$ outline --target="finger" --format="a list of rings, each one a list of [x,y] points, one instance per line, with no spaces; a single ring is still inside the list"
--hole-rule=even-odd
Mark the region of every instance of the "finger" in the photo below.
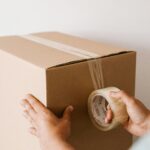
[[[137,101],[135,99],[130,96],[125,92],[123,91],[115,92],[111,91],[113,92],[110,92],[110,96],[113,98],[117,99],[121,99],[127,106],[131,106],[135,104],[134,103]]]
[[[30,127],[29,130],[30,134],[35,135],[33,136],[37,136],[37,132],[36,128],[32,127]]]
[[[107,106],[107,110],[110,110],[111,108],[109,104]]]
[[[106,116],[106,118],[109,120],[107,121],[111,121],[113,116],[112,111],[113,110],[108,110]]]
[[[29,118],[29,116],[33,119],[35,119],[36,115],[36,113],[34,109],[29,102],[25,99],[24,98],[21,102],[21,105],[24,107],[25,111],[29,112],[25,114],[28,115]]]
[[[104,121],[106,122],[104,123],[110,123],[113,117],[113,113],[111,109],[110,110],[110,106],[109,108],[106,112],[106,116]]]
[[[40,102],[37,98],[30,94],[27,94],[26,97],[27,101],[29,102],[36,112],[40,112],[44,110],[44,112],[46,108],[43,103]]]
[[[36,113],[45,114],[43,115],[47,114],[50,116],[48,117],[55,118],[57,119],[57,118],[53,112],[46,107],[45,106],[44,104],[40,102],[37,98],[30,94],[26,95],[26,97],[29,102],[36,112]]]
[[[23,116],[29,121],[32,126],[36,127],[36,124],[32,117],[30,116],[28,111],[26,110],[23,111]]]
[[[65,110],[63,115],[63,119],[66,120],[70,121],[71,117],[71,114],[74,108],[72,107],[74,106],[68,106]]]
[[[24,117],[25,118],[29,121],[32,121],[32,119],[28,113],[27,109],[26,111],[25,109],[22,114]]]
[[[104,121],[107,125],[109,122],[107,118],[106,117]]]

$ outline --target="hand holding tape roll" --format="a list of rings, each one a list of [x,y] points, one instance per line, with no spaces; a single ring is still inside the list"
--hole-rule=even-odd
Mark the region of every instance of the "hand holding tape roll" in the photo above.
[[[107,131],[112,129],[116,127],[121,124],[125,123],[128,119],[128,115],[125,104],[119,99],[115,99],[111,97],[110,96],[110,92],[112,91],[116,92],[121,91],[118,88],[114,87],[109,87],[107,88],[99,89],[92,92],[89,97],[88,102],[88,110],[91,120],[95,126],[99,129],[103,131]],[[108,124],[104,122],[104,121],[106,114],[107,109],[106,108],[109,103],[109,105],[112,111],[113,115],[113,117],[111,123]]]

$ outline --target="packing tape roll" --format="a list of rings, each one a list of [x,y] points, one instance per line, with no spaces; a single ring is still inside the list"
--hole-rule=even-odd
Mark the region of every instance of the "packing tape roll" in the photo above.
[[[125,123],[128,119],[128,115],[125,104],[119,99],[115,99],[109,96],[110,92],[112,91],[117,92],[121,90],[115,87],[109,87],[107,88],[99,89],[92,92],[89,97],[88,100],[88,110],[91,120],[96,127],[100,130],[103,131],[107,131],[112,129],[115,128],[121,124]],[[104,121],[107,109],[106,108],[109,103],[111,109],[113,114],[111,123],[105,123]]]

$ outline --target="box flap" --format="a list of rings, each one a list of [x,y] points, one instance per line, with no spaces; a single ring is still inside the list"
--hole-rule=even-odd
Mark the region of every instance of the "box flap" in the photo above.
[[[51,67],[59,65],[73,62],[77,61],[81,61],[85,59],[100,57],[107,56],[107,55],[116,54],[125,51],[127,51],[127,49],[119,48],[96,42],[65,34],[56,32],[44,32],[42,33],[37,33],[29,35],[21,36],[12,36],[0,37],[0,50],[4,51],[28,62],[45,69]],[[65,48],[69,50],[65,51]],[[85,56],[88,55],[88,57]],[[81,55],[80,53],[81,50]]]

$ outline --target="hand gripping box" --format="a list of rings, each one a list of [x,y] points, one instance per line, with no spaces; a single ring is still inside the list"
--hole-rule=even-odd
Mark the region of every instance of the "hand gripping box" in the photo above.
[[[0,127],[0,150],[40,150],[38,140],[33,136],[28,133],[27,129],[29,125],[27,121],[22,116],[19,104],[24,95],[28,93],[31,93],[41,100],[45,105],[58,115],[61,115],[67,105],[72,104],[75,108],[72,118],[72,133],[69,139],[70,143],[75,146],[77,150],[127,150],[132,143],[132,137],[121,127],[108,132],[99,131],[92,123],[87,112],[87,102],[89,94],[95,89],[101,86],[96,86],[98,82],[97,80],[92,78],[92,73],[90,65],[92,61],[96,61],[101,66],[100,69],[94,69],[94,71],[104,77],[99,80],[103,81],[103,87],[111,86],[115,86],[128,92],[129,94],[134,95],[135,81],[135,75],[136,53],[123,48],[117,48],[109,45],[103,44],[73,36],[55,32],[47,32],[43,33],[39,33],[19,36],[12,36],[0,37],[0,116],[1,120]]]

